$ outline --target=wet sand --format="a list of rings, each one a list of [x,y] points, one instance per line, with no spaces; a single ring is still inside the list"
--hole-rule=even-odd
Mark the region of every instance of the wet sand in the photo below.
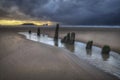
[[[28,40],[18,34],[17,35],[17,30],[14,31],[14,28],[13,30],[5,29],[0,29],[0,80],[120,80],[114,76],[111,75],[100,70],[86,62],[81,59],[79,59],[68,51],[64,49],[51,46],[40,43],[35,42],[31,41]]]
[[[68,28],[70,27],[66,28],[62,27],[61,29],[60,27],[60,32],[58,33],[60,33],[59,37],[62,38],[68,33],[71,32],[75,32],[76,34],[76,40],[79,41],[86,43],[91,40],[93,40],[94,45],[99,47],[103,47],[105,45],[109,45],[113,51],[115,51],[119,53],[120,53],[120,44],[119,46],[120,42],[120,28]],[[42,33],[46,32],[47,35],[48,33],[48,35],[53,37],[54,35],[53,29],[52,28],[50,29],[45,29],[49,31],[45,31]]]
[[[120,44],[119,46],[120,42],[120,38],[119,36],[120,32],[120,28],[87,28],[81,27],[83,28],[73,27],[75,28],[69,27],[62,27],[60,26],[59,34],[59,38],[63,38],[68,32],[75,32],[76,34],[76,40],[79,41],[86,43],[87,42],[90,40],[93,40],[95,46],[102,47],[105,45],[109,45],[113,51],[115,51],[119,53],[120,53]],[[37,28],[35,27],[24,27],[18,26],[20,27],[15,28],[17,27],[9,27],[11,28],[6,27],[8,31],[9,30],[23,32],[23,31],[27,32],[25,31],[32,30],[34,32],[38,31],[37,30]],[[55,27],[41,27],[41,33],[49,35],[51,37],[55,36],[54,35]],[[2,28],[3,30],[6,28]]]

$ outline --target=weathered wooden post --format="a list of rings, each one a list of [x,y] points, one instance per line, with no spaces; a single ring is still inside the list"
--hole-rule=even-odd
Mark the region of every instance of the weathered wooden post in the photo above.
[[[102,48],[102,53],[105,54],[109,54],[109,53],[111,50],[110,46],[106,45]]]
[[[93,41],[88,41],[86,47],[86,49],[92,49]]]
[[[61,41],[63,43],[74,44],[75,40],[75,33],[73,31],[72,33],[68,33]]]
[[[67,41],[67,37],[65,36],[61,41],[62,43],[66,43]]]
[[[70,44],[74,44],[75,42],[75,33],[73,31],[71,34]]]
[[[59,32],[59,24],[57,24],[56,27],[55,33],[54,40],[58,40]]]
[[[66,37],[67,37],[67,39],[66,43],[70,43],[71,35],[69,32]]]
[[[37,35],[40,36],[40,28],[38,28],[37,31]]]
[[[32,31],[31,30],[27,31],[29,32],[30,35]]]

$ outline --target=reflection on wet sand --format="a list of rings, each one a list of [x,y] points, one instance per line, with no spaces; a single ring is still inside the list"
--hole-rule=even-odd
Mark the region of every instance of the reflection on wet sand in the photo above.
[[[107,61],[109,59],[110,55],[111,54],[105,54],[101,53],[101,54],[103,61]],[[92,49],[86,49],[86,54],[90,56],[92,56]]]
[[[110,55],[111,54],[105,54],[101,53],[103,60],[106,61],[109,59]]]
[[[92,49],[86,49],[86,51],[87,55],[91,56],[92,54]]]
[[[40,41],[40,36],[37,36],[37,40]]]
[[[31,34],[29,34],[29,38],[31,39]]]
[[[75,45],[73,44],[74,45],[64,43],[64,45],[63,43],[64,47],[68,49],[69,51],[74,52],[75,52]]]
[[[27,32],[22,32],[19,34],[25,35],[27,39],[34,41],[40,42],[46,44],[59,47],[62,48],[64,48],[70,51],[76,55],[78,57],[88,61],[93,65],[94,65],[99,68],[103,70],[119,77],[120,77],[120,67],[119,69],[120,63],[120,55],[118,53],[111,51],[110,54],[102,54],[101,52],[101,48],[94,46],[93,45],[92,49],[87,49],[85,48],[86,44],[79,42],[76,41],[74,45],[61,43],[61,39],[55,40],[52,38],[51,38],[47,35],[45,35],[41,34],[41,36],[37,36],[37,33],[33,33],[29,34],[28,32],[26,33]]]
[[[58,44],[58,40],[54,40],[54,45],[58,47],[59,43]]]

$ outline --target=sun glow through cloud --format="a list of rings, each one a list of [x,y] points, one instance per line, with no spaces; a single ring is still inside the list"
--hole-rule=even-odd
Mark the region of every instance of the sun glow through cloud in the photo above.
[[[39,26],[40,25],[46,24],[51,25],[55,24],[53,23],[55,22],[47,21],[35,21],[23,20],[0,20],[0,25],[21,25],[25,23],[32,23]]]

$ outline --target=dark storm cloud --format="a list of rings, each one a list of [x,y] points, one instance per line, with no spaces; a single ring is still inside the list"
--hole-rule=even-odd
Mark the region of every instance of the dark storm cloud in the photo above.
[[[17,19],[32,19],[45,20],[49,20],[57,22],[60,22],[66,24],[78,24],[76,25],[83,24],[87,24],[85,25],[92,24],[100,24],[98,25],[105,24],[112,24],[112,25],[116,24],[120,24],[120,15],[119,17],[120,11],[120,0],[0,0],[0,18],[3,17],[13,18]]]
[[[8,13],[9,12],[7,12],[2,9],[0,9],[0,18],[2,18],[7,17]]]

